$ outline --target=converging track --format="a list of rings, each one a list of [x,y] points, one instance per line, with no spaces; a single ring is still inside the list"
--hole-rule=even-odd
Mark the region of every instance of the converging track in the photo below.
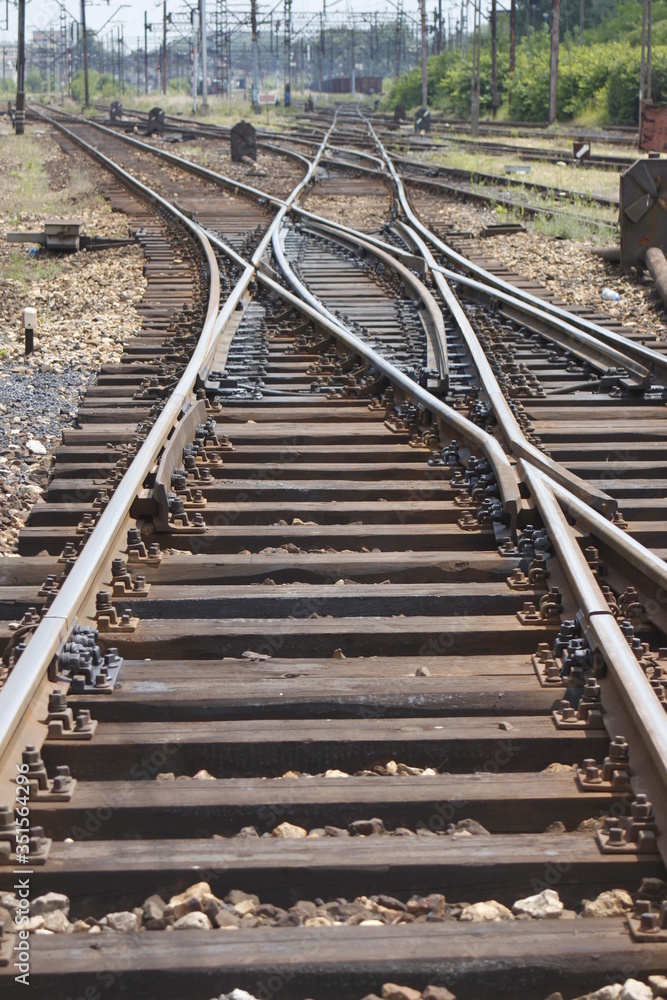
[[[392,982],[457,998],[575,996],[617,981],[667,973],[667,807],[665,433],[667,343],[544,298],[431,229],[435,194],[411,187],[369,120],[343,107],[309,147],[264,146],[264,169],[250,184],[77,116],[41,114],[67,154],[93,157],[109,174],[103,193],[127,218],[147,258],[141,334],[127,342],[120,364],[104,366],[59,447],[51,481],[1,571],[0,830],[1,984],[13,988],[15,945],[29,952],[31,990],[45,1000],[98,995],[206,1000],[236,988],[287,1000],[358,1000]],[[26,872],[32,904],[28,944],[17,936],[22,925],[16,873]]]

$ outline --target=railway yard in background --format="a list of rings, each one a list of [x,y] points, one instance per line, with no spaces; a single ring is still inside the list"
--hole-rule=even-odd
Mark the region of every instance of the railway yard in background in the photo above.
[[[484,123],[478,136],[435,115],[428,135],[356,101],[280,115],[255,130],[105,104],[87,117],[31,101],[23,137],[0,136],[2,237],[29,241],[0,251],[1,448],[0,662],[0,995],[7,996],[216,1000],[517,1000],[643,1000],[667,996],[667,428],[666,262],[652,224],[661,207],[662,159],[638,157],[636,130],[551,132]],[[35,353],[25,355],[21,310],[36,308]]]

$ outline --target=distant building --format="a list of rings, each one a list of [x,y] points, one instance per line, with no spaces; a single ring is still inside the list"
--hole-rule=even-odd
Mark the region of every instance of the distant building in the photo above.
[[[0,45],[0,58],[2,62],[2,79],[7,83],[11,81],[15,85],[16,79],[16,67],[18,52],[16,44],[8,43]]]
[[[355,76],[355,92],[361,94],[380,94],[382,90],[382,76]],[[352,79],[349,75],[345,77],[334,77],[323,80],[321,89],[324,93],[352,93]],[[319,82],[312,82],[309,88],[315,91],[320,91]]]

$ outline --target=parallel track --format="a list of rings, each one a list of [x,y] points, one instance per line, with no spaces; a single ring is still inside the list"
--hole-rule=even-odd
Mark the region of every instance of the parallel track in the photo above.
[[[441,242],[415,214],[393,162],[367,122],[342,110],[313,159],[297,160],[292,194],[254,189],[70,118],[59,132],[64,149],[82,145],[113,173],[106,196],[140,223],[147,254],[146,322],[118,365],[103,370],[60,449],[50,485],[19,540],[23,558],[3,564],[3,643],[8,672],[0,697],[3,785],[10,801],[22,753],[34,784],[32,823],[30,894],[66,893],[75,933],[31,936],[31,984],[40,997],[58,1000],[103,985],[109,995],[207,998],[241,986],[257,996],[359,998],[388,982],[446,985],[460,998],[574,996],[620,978],[667,972],[667,946],[645,913],[646,942],[626,916],[582,918],[583,901],[611,888],[636,893],[642,878],[665,879],[667,720],[660,654],[665,642],[661,459],[664,344],[643,345],[582,316],[535,304]],[[346,146],[357,138],[381,162],[393,208],[362,232],[297,204],[330,146]],[[493,899],[505,906],[554,888],[571,918],[472,923],[470,905]],[[381,189],[334,153],[326,158],[332,198],[381,197]],[[16,859],[9,812],[4,817],[8,864],[0,868],[0,889],[11,890]],[[199,933],[165,929],[196,912]],[[169,899],[203,881],[193,904]],[[84,647],[107,651],[106,676]],[[285,822],[309,834],[285,840]]]

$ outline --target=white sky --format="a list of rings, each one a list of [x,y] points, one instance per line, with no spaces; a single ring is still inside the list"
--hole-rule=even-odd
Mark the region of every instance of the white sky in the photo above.
[[[142,0],[131,2],[120,0],[86,0],[86,20],[88,30],[98,31],[104,28],[104,34],[113,26],[122,25],[126,44],[134,47],[138,36],[143,40],[144,11],[146,11],[149,23],[153,22],[161,35],[163,0]],[[28,40],[34,31],[58,27],[61,7],[67,11],[68,22],[80,19],[80,0],[27,0],[26,21]],[[399,0],[363,0],[363,7],[353,0],[325,0],[327,10],[332,16],[331,23],[345,23],[345,15],[353,11],[358,15],[377,12],[392,15]],[[296,29],[303,23],[302,14],[318,15],[322,10],[322,0],[293,0],[293,12]],[[9,31],[0,31],[0,44],[16,40],[18,14],[15,0],[9,0]],[[273,9],[275,19],[282,19],[283,1],[259,0],[258,11],[261,22]],[[167,12],[185,14],[194,5],[195,0],[167,0]],[[453,23],[461,7],[460,0],[442,0],[443,19],[446,23],[446,12],[450,10]],[[250,7],[250,0],[229,0],[229,9],[241,17]],[[416,19],[418,15],[418,0],[403,0],[405,13]],[[216,4],[215,0],[207,0],[208,16],[212,25]],[[427,0],[427,7],[430,23],[438,0]],[[5,0],[0,0],[0,28],[4,26]],[[149,37],[149,45],[159,37],[155,29]],[[505,6],[504,0],[500,0],[499,9]],[[488,0],[483,0],[483,7],[488,6]]]

